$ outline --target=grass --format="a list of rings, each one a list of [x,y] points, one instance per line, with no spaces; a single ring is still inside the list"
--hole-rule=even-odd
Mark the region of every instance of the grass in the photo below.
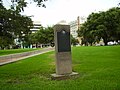
[[[5,55],[18,53],[26,52],[36,50],[38,49],[11,49],[9,50],[0,50],[0,56]]]
[[[79,73],[79,77],[75,79],[76,78],[72,78],[68,80],[57,81],[55,80],[51,80],[51,78],[50,74],[55,73],[54,53],[55,52],[51,52],[44,54],[43,54],[26,59],[10,64],[6,65],[0,67],[0,90],[120,90],[120,46],[102,46],[98,47],[73,47],[72,50],[72,55],[73,71],[77,72]]]

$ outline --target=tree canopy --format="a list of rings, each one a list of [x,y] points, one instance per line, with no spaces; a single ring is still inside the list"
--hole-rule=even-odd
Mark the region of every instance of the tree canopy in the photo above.
[[[46,7],[44,3],[44,2],[48,0],[29,0],[31,1],[27,0],[11,0],[12,5],[11,3],[11,9],[16,10],[16,12],[19,12],[24,11],[24,7],[27,7],[28,3],[34,2],[38,5],[36,6],[42,7]],[[3,3],[3,0],[0,0],[0,3]]]
[[[14,39],[16,38],[23,39],[25,35],[26,35],[30,33],[30,29],[33,25],[31,18],[26,16],[23,16],[19,13],[15,11],[10,9],[6,9],[2,4],[1,2],[0,7],[0,47],[1,47],[3,48],[12,44],[14,44]]]
[[[31,1],[25,0],[11,0],[11,7],[10,9],[6,9],[3,5],[3,0],[0,0],[0,48],[10,47],[8,46],[13,45],[14,45],[14,39],[16,38],[20,41],[18,42],[22,41],[24,43],[30,44],[30,40],[29,37],[31,32],[30,29],[31,27],[32,29],[33,23],[30,17],[28,16],[24,16],[19,13],[22,11],[24,11],[24,7],[27,7],[28,3],[31,2],[36,2],[37,6],[41,7],[45,7],[45,6],[44,2],[48,0],[29,0]]]
[[[53,27],[48,26],[47,28],[41,27],[40,26],[40,30],[35,33],[30,34],[29,38],[31,43],[32,44],[36,44],[36,48],[38,44],[46,44],[53,45],[54,41],[54,32]]]
[[[78,35],[81,37],[83,37],[82,42],[87,45],[87,44],[91,44],[91,45],[96,42],[99,42],[101,38],[102,38],[106,46],[108,42],[111,41],[116,41],[120,40],[120,17],[119,19],[120,15],[120,9],[119,7],[115,7],[108,10],[108,11],[96,13],[93,13],[88,16],[87,21],[83,24],[78,32]]]

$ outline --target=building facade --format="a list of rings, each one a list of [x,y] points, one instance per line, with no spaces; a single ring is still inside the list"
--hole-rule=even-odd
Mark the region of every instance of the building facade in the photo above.
[[[38,21],[34,21],[33,24],[33,28],[29,29],[33,32],[32,33],[38,32],[36,31],[40,30],[41,25],[42,26],[40,22]]]
[[[79,28],[78,23],[78,21],[76,20],[74,21],[72,21],[68,24],[70,25],[70,29],[71,35],[75,38],[77,38],[78,34],[77,32]]]
[[[80,28],[80,27],[86,20],[86,18],[84,17],[80,17],[78,16],[76,20],[72,21],[69,23],[70,27],[71,35],[75,38],[77,39],[78,37],[78,33],[77,32]]]

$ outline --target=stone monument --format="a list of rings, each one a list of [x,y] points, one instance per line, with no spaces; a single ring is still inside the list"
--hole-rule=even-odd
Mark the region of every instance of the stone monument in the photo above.
[[[72,72],[72,64],[71,49],[70,34],[70,25],[66,25],[58,24],[54,26],[54,32],[55,48],[56,64],[56,73],[54,74],[52,74],[52,79],[63,79],[70,78],[70,77],[78,74],[79,73]]]

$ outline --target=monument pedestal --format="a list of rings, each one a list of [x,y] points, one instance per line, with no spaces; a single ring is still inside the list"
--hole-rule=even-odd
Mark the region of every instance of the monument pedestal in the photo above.
[[[72,73],[72,63],[71,56],[71,52],[57,52],[56,55],[56,74],[59,75],[68,74]]]
[[[70,73],[72,74],[68,74],[58,75],[55,73],[56,74],[51,74],[52,78],[52,80],[62,80],[69,79],[73,77],[75,77],[76,78],[79,74],[75,72]]]
[[[50,74],[52,75],[52,79],[57,80],[69,79],[71,77],[79,75],[77,74],[79,73],[72,72],[72,64],[71,49],[70,34],[70,25],[58,25],[60,24],[54,26],[54,32],[55,46],[56,66],[56,74]]]

